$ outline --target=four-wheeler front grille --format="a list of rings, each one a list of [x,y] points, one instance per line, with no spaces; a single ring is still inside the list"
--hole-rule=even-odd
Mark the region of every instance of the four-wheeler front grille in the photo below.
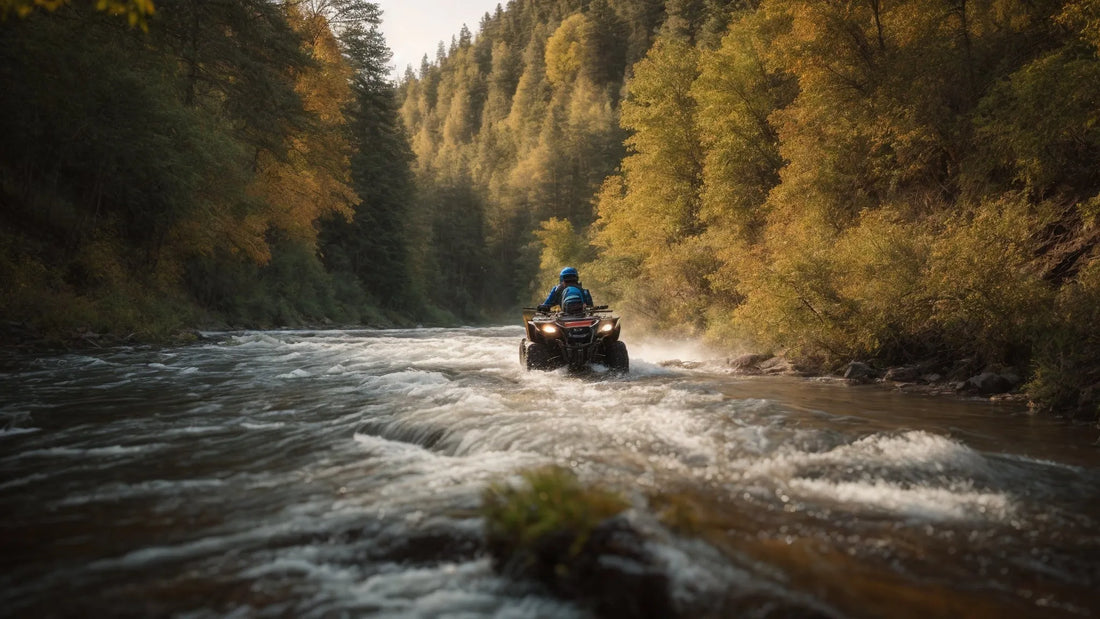
[[[593,329],[590,327],[573,327],[566,330],[567,343],[570,345],[586,345],[592,342],[594,333]]]

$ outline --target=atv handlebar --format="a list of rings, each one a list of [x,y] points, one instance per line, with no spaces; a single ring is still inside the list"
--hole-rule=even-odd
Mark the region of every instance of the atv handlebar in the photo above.
[[[554,313],[544,308],[546,306],[538,306],[536,307],[522,307],[521,310],[525,312],[532,312],[536,314],[547,314]],[[599,305],[597,306],[593,306],[586,308],[586,312],[590,313],[601,312],[610,312],[612,311],[608,305]]]

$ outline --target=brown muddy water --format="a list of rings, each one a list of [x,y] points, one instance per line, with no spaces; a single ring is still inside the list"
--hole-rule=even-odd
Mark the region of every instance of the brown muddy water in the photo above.
[[[1088,617],[1100,614],[1100,459],[1096,428],[1029,415],[1018,406],[905,394],[879,387],[800,379],[735,376],[716,362],[687,367],[662,363],[685,354],[632,344],[629,375],[524,372],[516,361],[520,328],[212,333],[200,344],[172,349],[118,348],[55,356],[0,354],[0,616],[585,617],[589,611],[529,583],[494,574],[483,547],[479,500],[487,484],[548,463],[572,468],[583,481],[618,489],[632,500],[628,517],[644,535],[648,550],[671,581],[674,606],[682,616],[749,617]]]

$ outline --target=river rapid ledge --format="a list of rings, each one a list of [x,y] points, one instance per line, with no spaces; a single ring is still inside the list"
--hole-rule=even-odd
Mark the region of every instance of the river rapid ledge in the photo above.
[[[495,328],[207,333],[194,344],[164,349],[117,346],[78,353],[5,352],[0,357],[0,562],[0,607],[12,615],[342,616],[586,617],[600,607],[556,594],[536,581],[495,570],[486,547],[481,504],[489,484],[515,483],[521,472],[551,466],[568,470],[585,485],[613,490],[630,502],[621,518],[668,587],[670,614],[682,616],[928,617],[935,616],[1091,617],[1100,614],[1095,592],[1100,583],[1100,461],[1094,429],[1028,414],[1022,405],[933,397],[804,378],[739,375],[727,365],[691,361],[690,351],[631,342],[631,373],[524,372],[515,359],[521,328]]]

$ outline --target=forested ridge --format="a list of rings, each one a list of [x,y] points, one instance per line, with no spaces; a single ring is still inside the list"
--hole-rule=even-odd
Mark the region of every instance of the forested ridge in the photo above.
[[[763,0],[755,3],[714,0],[515,0],[483,19],[476,39],[465,30],[417,70],[410,68],[400,86],[401,114],[410,132],[420,194],[462,207],[436,210],[438,225],[468,241],[469,227],[480,226],[485,240],[452,264],[455,282],[481,281],[480,296],[537,300],[562,264],[576,265],[600,302],[611,302],[639,324],[686,336],[700,335],[731,349],[783,353],[809,368],[838,370],[852,360],[962,378],[987,368],[1017,376],[1037,405],[1095,416],[1100,378],[1100,231],[1100,64],[1097,2]]]
[[[1022,389],[1041,407],[1095,417],[1100,396],[1100,104],[1100,5],[1094,0],[861,0],[510,0],[391,84],[378,6],[361,0],[185,0],[73,2],[2,0],[0,4],[0,307],[7,331],[136,333],[151,338],[195,326],[271,326],[326,323],[437,324],[496,318],[541,299],[563,265],[576,265],[599,303],[611,302],[630,319],[631,333],[646,328],[707,339],[733,351],[779,352],[807,367],[833,371],[854,360],[948,375],[990,368],[1019,375]]]
[[[13,338],[28,330],[57,340],[94,332],[157,340],[194,326],[263,327],[324,323],[381,325],[455,321],[423,301],[408,256],[415,230],[405,225],[412,192],[411,152],[399,120],[378,6],[361,0],[159,0],[75,1],[5,0],[0,5],[0,277],[5,334]]]

